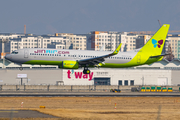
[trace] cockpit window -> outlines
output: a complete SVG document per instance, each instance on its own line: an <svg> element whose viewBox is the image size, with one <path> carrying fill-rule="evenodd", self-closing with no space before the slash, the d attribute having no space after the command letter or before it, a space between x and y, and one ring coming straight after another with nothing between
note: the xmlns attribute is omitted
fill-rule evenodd
<svg viewBox="0 0 180 120"><path fill-rule="evenodd" d="M17 54L19 53L14 51L10 54Z"/></svg>

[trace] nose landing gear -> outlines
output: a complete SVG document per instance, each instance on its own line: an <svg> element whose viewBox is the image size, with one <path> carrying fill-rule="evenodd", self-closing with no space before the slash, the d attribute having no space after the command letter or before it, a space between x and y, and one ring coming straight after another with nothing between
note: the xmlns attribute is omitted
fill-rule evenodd
<svg viewBox="0 0 180 120"><path fill-rule="evenodd" d="M22 71L23 69L22 65L20 65L19 70Z"/></svg>

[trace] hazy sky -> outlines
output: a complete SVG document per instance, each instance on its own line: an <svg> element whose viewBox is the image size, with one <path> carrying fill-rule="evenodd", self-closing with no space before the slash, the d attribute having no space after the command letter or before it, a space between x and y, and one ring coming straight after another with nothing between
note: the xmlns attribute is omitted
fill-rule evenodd
<svg viewBox="0 0 180 120"><path fill-rule="evenodd" d="M97 30L104 31L116 31L120 32L125 31L155 31L159 28L158 19L160 20L162 24L167 23L171 25L170 30L180 30L180 0L1 0L0 15L0 33L23 33L24 29L24 25L26 24L27 33L40 34L53 34L57 32L60 33L69 33L82 34Z"/></svg>

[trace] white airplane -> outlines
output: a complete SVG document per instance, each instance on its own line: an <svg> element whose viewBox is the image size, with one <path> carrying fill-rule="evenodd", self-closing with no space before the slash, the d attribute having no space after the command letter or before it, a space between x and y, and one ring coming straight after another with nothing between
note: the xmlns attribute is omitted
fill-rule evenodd
<svg viewBox="0 0 180 120"><path fill-rule="evenodd" d="M5 58L15 63L22 64L27 64L48 65L56 65L60 68L65 69L77 69L83 67L84 67L83 73L85 74L89 74L90 72L89 67L94 67L115 68L120 68L136 66L146 64L150 64L154 62L162 60L163 56L165 56L165 54L161 54L163 49L166 38L170 25L168 24L164 24L153 36L142 48L136 49L132 51L124 52L119 52L121 45L121 44L118 46L114 52L106 51L100 51L78 50L73 50L57 49L33 48L25 49L21 49L14 51L10 54L6 55Z"/></svg>

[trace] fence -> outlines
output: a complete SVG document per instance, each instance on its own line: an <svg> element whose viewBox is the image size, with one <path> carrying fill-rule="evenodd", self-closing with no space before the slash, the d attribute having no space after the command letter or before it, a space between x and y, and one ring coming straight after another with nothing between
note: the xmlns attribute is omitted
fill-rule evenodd
<svg viewBox="0 0 180 120"><path fill-rule="evenodd" d="M103 86L99 85L58 85L60 86L56 85L0 85L0 92L3 91L39 91L43 92L41 91L48 92L46 91L53 92L99 92L97 91L102 92L110 92L110 89L120 89L125 91L129 91L132 89L130 88L135 86L118 86L114 85L115 86L111 85L101 85Z"/></svg>
<svg viewBox="0 0 180 120"><path fill-rule="evenodd" d="M130 92L132 87L140 87L140 88L143 86L126 86L110 85L0 85L0 92L5 91L28 91L32 92L30 91L36 92L34 91L39 92L110 92L111 89L119 89L123 92ZM179 91L179 86L169 86L167 87L172 87L173 91ZM151 87L149 86L144 86L147 87Z"/></svg>

